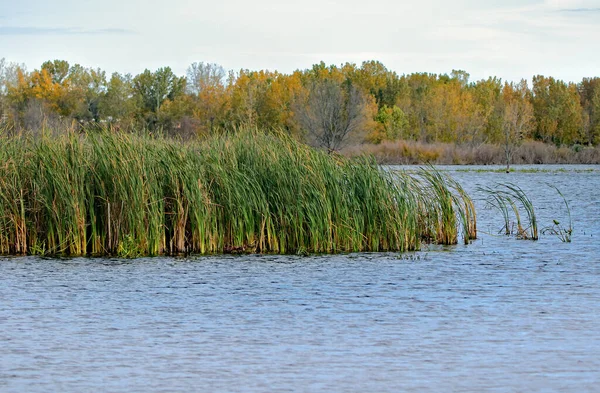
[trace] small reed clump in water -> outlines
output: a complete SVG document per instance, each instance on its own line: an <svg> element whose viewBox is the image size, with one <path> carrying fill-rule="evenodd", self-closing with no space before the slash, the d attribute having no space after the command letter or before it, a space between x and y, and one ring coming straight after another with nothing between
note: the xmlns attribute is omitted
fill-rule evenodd
<svg viewBox="0 0 600 393"><path fill-rule="evenodd" d="M515 234L518 239L533 240L538 240L538 225L533 204L529 198L519 186L511 183L505 184L497 184L496 188L484 187L480 187L478 190L488 195L487 201L490 206L499 210L503 216L504 224L500 231L507 235ZM524 222L522 221L519 206L523 208L528 219ZM516 229L514 223L511 224L510 217L510 211L513 211L516 222Z"/></svg>
<svg viewBox="0 0 600 393"><path fill-rule="evenodd" d="M262 253L313 253L416 250L423 241L457 244L459 223L466 243L476 237L475 214L471 200L457 183L430 168L414 176L383 171L371 158L348 159L313 149L284 135L246 129L200 141L185 143L161 138L108 132L68 133L59 137L0 136L0 254L95 255L117 255L125 257L183 253L255 252Z"/></svg>
<svg viewBox="0 0 600 393"><path fill-rule="evenodd" d="M566 208L567 216L567 222L566 226L560 223L558 220L554 219L552 226L548 226L542 229L542 233L547 234L551 234L557 236L562 242L569 243L571 242L573 231L573 223L572 219L569 205L566 198L562 192L554 185L548 183L548 186L554 189L562 199Z"/></svg>

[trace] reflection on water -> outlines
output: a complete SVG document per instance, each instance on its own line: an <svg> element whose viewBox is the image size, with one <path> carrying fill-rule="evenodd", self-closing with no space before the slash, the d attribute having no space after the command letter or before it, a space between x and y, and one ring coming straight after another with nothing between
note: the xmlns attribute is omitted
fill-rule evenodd
<svg viewBox="0 0 600 393"><path fill-rule="evenodd" d="M471 245L430 249L410 254L359 254L315 257L259 256L138 259L140 260L8 258L0 259L0 388L1 392L94 391L127 392L133 391L332 392L548 391L596 392L600 381L600 223L599 172L581 171L506 174L450 171L477 200L481 230L487 232ZM536 206L541 227L565 215L561 199L546 183L556 184L568 198L575 223L573 243L561 243L556 237L544 236L537 243L494 235L501 225L495 211L485 209L474 190L478 186L508 181L518 184L530 195Z"/></svg>

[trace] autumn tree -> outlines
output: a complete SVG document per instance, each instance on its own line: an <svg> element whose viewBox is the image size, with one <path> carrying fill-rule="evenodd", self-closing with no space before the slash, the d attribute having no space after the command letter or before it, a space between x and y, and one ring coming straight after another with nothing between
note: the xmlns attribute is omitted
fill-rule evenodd
<svg viewBox="0 0 600 393"><path fill-rule="evenodd" d="M450 76L450 80L457 83L463 89L467 87L469 83L470 74L467 72L463 70L454 70L454 68L451 72Z"/></svg>
<svg viewBox="0 0 600 393"><path fill-rule="evenodd" d="M3 74L4 100L3 110L8 111L10 107L14 113L13 117L14 117L13 121L16 126L19 121L20 113L24 107L27 98L26 95L26 90L28 87L27 78L27 74L24 68L16 67L14 71L14 80L10 81L9 80L7 75L8 71L5 64Z"/></svg>
<svg viewBox="0 0 600 393"><path fill-rule="evenodd" d="M13 123L16 129L23 127L30 130L36 131L42 128L51 118L55 118L60 115L59 110L64 108L62 101L64 94L63 88L60 84L54 83L48 71L44 70L37 70L31 73L27 73L25 69L18 67L16 70L15 81L7 86L7 100L14 112Z"/></svg>
<svg viewBox="0 0 600 393"><path fill-rule="evenodd" d="M398 105L408 117L411 130L415 140L430 141L434 141L434 136L429 135L430 124L432 115L430 101L434 94L434 89L437 83L437 75L424 73L414 73L412 74L403 76L400 83L405 86L406 94L402 95L398 100Z"/></svg>
<svg viewBox="0 0 600 393"><path fill-rule="evenodd" d="M241 70L236 74L231 72L229 76L229 80L227 92L230 102L229 110L227 116L227 125L235 127L243 124L256 126L258 122L258 108L267 87L266 79L266 75L264 71L258 72L246 70Z"/></svg>
<svg viewBox="0 0 600 393"><path fill-rule="evenodd" d="M600 143L600 80L599 76L594 78L584 78L578 86L580 97L580 101L583 111L582 115L583 125L583 138L585 142L590 145L596 145Z"/></svg>
<svg viewBox="0 0 600 393"><path fill-rule="evenodd" d="M503 133L502 127L503 121L503 109L502 92L503 86L501 80L495 77L491 77L484 80L480 80L469 86L469 90L474 101L477 116L481 118L483 122L481 132L478 137L478 142L495 143L501 142Z"/></svg>
<svg viewBox="0 0 600 393"><path fill-rule="evenodd" d="M68 100L68 83L61 73L57 76L47 69L43 67L42 69L33 71L25 82L27 85L23 86L27 100L35 99L44 102L54 112L61 116L69 117L74 110L74 102Z"/></svg>
<svg viewBox="0 0 600 393"><path fill-rule="evenodd" d="M592 97L590 104L591 109L589 111L589 126L587 135L588 143L591 144L596 145L600 144L600 88L596 88Z"/></svg>
<svg viewBox="0 0 600 393"><path fill-rule="evenodd" d="M345 66L345 72L349 79L366 93L370 94L375 100L380 110L384 106L391 108L396 104L396 99L399 93L399 79L396 73L387 69L381 62L375 61L364 61L360 68Z"/></svg>
<svg viewBox="0 0 600 393"><path fill-rule="evenodd" d="M194 117L198 119L205 132L214 132L215 124L219 118L223 117L227 99L225 83L226 71L222 66L212 63L197 62L190 65L187 71L187 92L194 97L196 102L194 113Z"/></svg>
<svg viewBox="0 0 600 393"><path fill-rule="evenodd" d="M529 90L526 80L522 80L518 83L505 83L502 93L503 101L503 125L502 129L504 138L503 145L505 156L507 174L510 170L510 166L514 152L524 138L530 136L534 129L535 124L534 119L534 110L532 105L529 101Z"/></svg>
<svg viewBox="0 0 600 393"><path fill-rule="evenodd" d="M296 71L290 75L275 73L271 79L260 106L259 107L259 125L269 125L272 127L283 130L289 134L300 138L301 134L299 125L295 118L293 106L296 98L305 94L306 90L302 82L302 77L300 71Z"/></svg>
<svg viewBox="0 0 600 393"><path fill-rule="evenodd" d="M466 89L463 80L445 75L441 75L438 81L433 87L429 98L426 104L427 122L426 127L429 140L450 143L470 143L477 142L483 127L484 120L477 109L470 91ZM466 78L462 73L461 77Z"/></svg>
<svg viewBox="0 0 600 393"><path fill-rule="evenodd" d="M570 145L581 141L582 121L582 113L579 95L577 88L574 84L566 84L565 82L549 77L538 75L533 78L533 95L532 102L537 126L536 137L548 143L552 143L558 146L563 145Z"/></svg>
<svg viewBox="0 0 600 393"><path fill-rule="evenodd" d="M68 62L61 60L43 62L41 69L28 73L17 69L16 81L10 90L13 101L20 109L21 119L26 127L31 128L35 124L41 125L42 119L60 118L67 122L73 119L82 121L97 120L97 105L104 88L105 80L100 70L89 70L79 65L70 66Z"/></svg>

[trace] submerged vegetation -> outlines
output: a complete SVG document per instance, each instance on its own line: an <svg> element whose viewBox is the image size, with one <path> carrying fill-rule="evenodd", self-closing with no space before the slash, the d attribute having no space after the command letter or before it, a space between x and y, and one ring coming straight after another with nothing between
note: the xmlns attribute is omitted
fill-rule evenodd
<svg viewBox="0 0 600 393"><path fill-rule="evenodd" d="M460 225L466 243L476 237L476 219L472 201L457 183L430 167L415 174L383 171L371 158L350 159L310 148L288 136L242 128L234 133L215 135L206 140L185 143L153 136L95 131L84 133L0 136L0 254L101 255L137 256L182 253L256 252L263 253L305 253L371 251L402 251L418 249L422 241L453 245L458 242Z"/></svg>

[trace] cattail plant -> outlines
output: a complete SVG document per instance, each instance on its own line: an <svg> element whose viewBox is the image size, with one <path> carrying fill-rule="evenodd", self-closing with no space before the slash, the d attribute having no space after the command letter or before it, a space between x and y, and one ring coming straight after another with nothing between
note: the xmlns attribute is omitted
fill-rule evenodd
<svg viewBox="0 0 600 393"><path fill-rule="evenodd" d="M93 255L118 255L126 257L163 254L244 252L263 253L315 253L416 250L424 240L448 245L457 243L459 223L466 242L476 237L476 217L471 199L457 183L432 168L426 168L415 175L386 172L369 156L350 159L311 148L282 133L243 128L227 134L217 135L203 141L182 142L155 136L116 133L105 130L93 130L83 133L0 136L0 254Z"/></svg>

